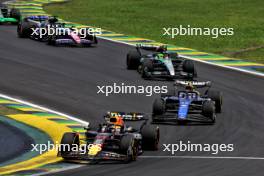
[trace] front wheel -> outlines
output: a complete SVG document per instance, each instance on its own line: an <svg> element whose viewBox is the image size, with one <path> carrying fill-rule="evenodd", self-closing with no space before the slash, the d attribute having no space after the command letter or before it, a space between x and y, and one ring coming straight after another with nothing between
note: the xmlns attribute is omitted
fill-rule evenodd
<svg viewBox="0 0 264 176"><path fill-rule="evenodd" d="M151 60L147 59L145 59L142 64L142 68L141 75L142 78L147 79L151 78L151 72L153 69L153 62Z"/></svg>
<svg viewBox="0 0 264 176"><path fill-rule="evenodd" d="M222 92L214 90L209 90L208 93L208 97L212 99L215 103L215 109L216 113L221 113L222 109L223 98L222 97Z"/></svg>
<svg viewBox="0 0 264 176"><path fill-rule="evenodd" d="M202 106L202 114L206 117L210 119L214 124L215 121L215 110L214 103L211 101L205 101Z"/></svg>
<svg viewBox="0 0 264 176"><path fill-rule="evenodd" d="M127 155L127 160L126 158L125 163L132 162L130 161L135 161L137 158L138 152L138 148L137 143L133 136L134 135L125 135L121 138L120 145L120 149L123 154Z"/></svg>
<svg viewBox="0 0 264 176"><path fill-rule="evenodd" d="M141 56L139 52L135 51L130 51L127 55L126 65L127 63L127 69L131 69L131 70L133 69L137 69L140 64L140 62Z"/></svg>
<svg viewBox="0 0 264 176"><path fill-rule="evenodd" d="M20 38L26 38L28 36L28 32L26 31L29 29L25 29L23 28L27 25L19 24L18 23L17 30L17 36Z"/></svg>
<svg viewBox="0 0 264 176"><path fill-rule="evenodd" d="M46 40L48 40L47 44L49 45L56 46L56 37L55 36L51 36Z"/></svg>
<svg viewBox="0 0 264 176"><path fill-rule="evenodd" d="M61 155L64 159L68 159L71 158L67 155L70 154L73 150L73 148L77 148L78 146L78 149L80 144L79 135L77 133L71 132L67 132L66 134L65 132L61 140L61 144L60 151Z"/></svg>

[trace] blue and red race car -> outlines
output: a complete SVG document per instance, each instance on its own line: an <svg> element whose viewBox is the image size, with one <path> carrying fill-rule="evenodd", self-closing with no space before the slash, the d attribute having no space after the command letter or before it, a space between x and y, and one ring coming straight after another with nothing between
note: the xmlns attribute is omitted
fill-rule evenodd
<svg viewBox="0 0 264 176"><path fill-rule="evenodd" d="M60 143L64 146L69 146L68 150L63 148L58 152L58 156L62 157L68 161L87 161L95 163L102 161L117 161L126 162L135 161L138 155L142 154L144 150L157 150L159 143L159 128L156 126L146 124L148 119L141 113L110 112L108 112L104 117L106 122L98 125L91 124L86 128L85 137L80 137L78 133L72 132L64 134ZM138 123L137 125L127 124L130 123Z"/></svg>
<svg viewBox="0 0 264 176"><path fill-rule="evenodd" d="M210 123L215 123L216 115L217 113L221 113L222 107L222 92L215 90L210 89L212 83L208 81L206 82L184 81L176 81L175 84L176 85L174 89L168 91L168 93L161 96L161 98L156 99L153 105L152 121L155 123L167 123L176 122L183 123L187 122ZM202 93L196 90L199 88L208 88ZM177 85L185 88L183 89L177 89Z"/></svg>

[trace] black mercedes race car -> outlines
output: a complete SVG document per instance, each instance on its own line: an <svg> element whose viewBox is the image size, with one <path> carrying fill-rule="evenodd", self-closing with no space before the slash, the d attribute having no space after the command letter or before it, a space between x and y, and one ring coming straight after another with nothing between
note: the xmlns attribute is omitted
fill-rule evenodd
<svg viewBox="0 0 264 176"><path fill-rule="evenodd" d="M128 162L136 160L137 156L141 154L145 150L157 150L159 142L159 129L157 126L147 125L147 120L144 114L138 113L110 112L104 116L105 120L105 123L97 125L90 124L86 129L85 136L82 140L78 133L72 132L64 134L62 138L61 143L63 146L67 145L69 146L68 150L61 148L57 155L62 157L68 161L85 160L90 162L95 163L102 161L119 161ZM127 124L130 122L136 122L140 124L133 126Z"/></svg>
<svg viewBox="0 0 264 176"><path fill-rule="evenodd" d="M126 61L127 65L127 69L136 69L141 74L142 78L147 79L157 78L162 79L186 79L191 80L197 76L197 72L195 68L192 60L185 59L181 57L179 57L177 53L173 52L168 52L166 46L156 46L140 45L136 45L136 51L130 51L127 55ZM149 50L156 52L149 54L142 54L141 49Z"/></svg>
<svg viewBox="0 0 264 176"><path fill-rule="evenodd" d="M60 23L56 17L50 16L29 16L25 18L18 24L17 31L18 37L23 38L30 38L39 41L47 42L47 44L56 46L60 45L69 46L87 46L87 47L92 45L97 44L97 40L96 35L92 35L88 32L90 28L85 28L81 29L84 31L79 31L76 29L66 27L64 23Z"/></svg>
<svg viewBox="0 0 264 176"><path fill-rule="evenodd" d="M163 94L160 98L156 99L153 104L152 121L155 123L169 123L173 122L186 123L186 122L211 123L211 124L215 123L216 114L221 113L222 107L222 92L210 89L211 85L211 82L178 81L175 82L176 86L183 86L185 89L179 89L176 87L173 89L169 90L167 94ZM199 89L208 88L202 93L201 91L197 91L198 87Z"/></svg>

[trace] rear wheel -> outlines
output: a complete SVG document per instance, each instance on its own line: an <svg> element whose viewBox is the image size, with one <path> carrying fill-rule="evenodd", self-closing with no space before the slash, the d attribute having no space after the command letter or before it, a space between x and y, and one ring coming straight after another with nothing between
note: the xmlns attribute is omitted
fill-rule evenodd
<svg viewBox="0 0 264 176"><path fill-rule="evenodd" d="M21 14L19 10L17 9L13 9L15 8L11 9L10 13L10 17L13 18L15 18L18 22L16 24L21 20Z"/></svg>
<svg viewBox="0 0 264 176"><path fill-rule="evenodd" d="M145 150L158 150L158 147L160 135L159 128L154 126L146 125L144 126L143 127L141 131L142 137L142 148Z"/></svg>
<svg viewBox="0 0 264 176"><path fill-rule="evenodd" d="M127 65L127 69L137 69L140 64L140 62L141 56L139 52L135 51L130 51L127 55L127 59L126 61Z"/></svg>
<svg viewBox="0 0 264 176"><path fill-rule="evenodd" d="M68 133L64 133L63 137L62 137L60 149L61 155L64 159L68 159L71 157L67 156L71 151L72 153L74 147L74 149L78 149L80 144L79 135L77 133L71 132L66 132Z"/></svg>
<svg viewBox="0 0 264 176"><path fill-rule="evenodd" d="M222 109L222 100L223 102L222 93L219 91L213 90L209 90L208 93L208 97L212 99L215 103L215 109L216 113L221 113Z"/></svg>
<svg viewBox="0 0 264 176"><path fill-rule="evenodd" d="M183 71L187 73L190 78L193 78L195 76L195 72L194 63L192 60L184 60L183 65Z"/></svg>

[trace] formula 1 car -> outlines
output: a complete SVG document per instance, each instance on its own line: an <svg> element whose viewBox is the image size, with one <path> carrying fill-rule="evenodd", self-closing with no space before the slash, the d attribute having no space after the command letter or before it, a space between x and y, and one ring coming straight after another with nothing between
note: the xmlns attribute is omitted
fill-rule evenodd
<svg viewBox="0 0 264 176"><path fill-rule="evenodd" d="M84 161L88 161L92 163L97 163L101 161L118 161L127 163L131 161L135 161L138 155L142 154L143 150L157 150L159 142L159 128L151 125L147 125L147 119L144 114L140 113L109 112L104 116L105 120L105 123L97 125L89 124L86 129L85 136L83 139L80 138L78 133L73 132L64 134L61 141L61 145L70 145L69 150L62 149L58 152L58 156L62 156L65 160L69 161L73 160L74 161L79 160ZM129 122L137 122L141 123L137 126L129 126L127 123ZM83 145L87 147L82 150ZM73 149L75 144L75 150Z"/></svg>
<svg viewBox="0 0 264 176"><path fill-rule="evenodd" d="M47 42L47 44L56 46L58 45L81 46L90 46L94 44L97 44L97 39L95 35L91 35L88 33L89 29L90 28L84 28L85 31L81 33L79 31L75 31L71 28L67 28L64 23L60 23L56 17L48 16L31 16L24 18L22 22L19 23L17 30L18 36L21 38L29 38L40 41Z"/></svg>
<svg viewBox="0 0 264 176"><path fill-rule="evenodd" d="M210 81L205 82L185 81L175 81L175 88L168 91L168 93L161 96L161 98L156 99L153 104L152 121L155 123L168 123L172 122L187 123L185 122L211 123L211 124L215 123L216 115L217 113L221 113L222 107L222 92L210 89L211 85ZM195 89L208 88L203 92L205 93L201 93ZM184 90L177 90L177 86L184 86Z"/></svg>
<svg viewBox="0 0 264 176"><path fill-rule="evenodd" d="M89 29L81 29L87 31L81 32L77 32L74 30L70 28L66 28L63 26L55 26L54 29L58 31L58 34L55 33L55 34L48 37L48 44L51 45L57 46L61 45L66 46L79 46L88 47L94 45L98 43L96 36L97 35L91 35L88 33ZM85 32L85 34L83 33Z"/></svg>
<svg viewBox="0 0 264 176"><path fill-rule="evenodd" d="M40 35L34 33L35 28L36 29L40 29L42 27L44 28L50 24L53 24L57 22L58 20L57 18L53 17L46 16L42 15L39 15L35 16L29 16L25 17L18 25L17 28L17 34L19 38L31 38L37 40L43 41L47 39L46 36L40 37Z"/></svg>
<svg viewBox="0 0 264 176"><path fill-rule="evenodd" d="M147 79L155 78L160 79L164 78L167 79L186 79L191 80L197 76L197 72L195 68L192 60L185 59L181 57L179 57L177 53L173 52L168 52L166 46L160 46L140 45L136 45L136 51L130 51L127 55L126 64L127 62L127 69L136 69L141 74L142 78ZM154 53L143 55L140 49L155 51Z"/></svg>
<svg viewBox="0 0 264 176"><path fill-rule="evenodd" d="M11 9L6 6L7 5L1 4L0 5L0 25L2 24L9 23L14 24L18 24L19 20L20 22L21 16L20 11L18 9L12 8Z"/></svg>

